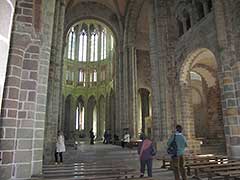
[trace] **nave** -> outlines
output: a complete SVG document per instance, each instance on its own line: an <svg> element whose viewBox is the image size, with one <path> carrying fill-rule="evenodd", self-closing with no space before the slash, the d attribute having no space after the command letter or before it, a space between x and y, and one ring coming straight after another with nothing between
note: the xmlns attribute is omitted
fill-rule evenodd
<svg viewBox="0 0 240 180"><path fill-rule="evenodd" d="M80 144L76 149L72 147L68 147L66 153L64 153L64 159L63 164L54 165L54 161L52 164L43 166L43 173L42 177L33 177L32 180L41 180L45 179L54 180L77 180L100 179L104 180L125 179L139 179L139 160L138 155L136 149L122 148L119 146L111 145L107 145L100 143L94 145L84 144ZM153 164L153 179L170 180L174 180L173 175L171 171L165 169L161 169L161 162L154 159ZM145 176L147 176L147 172L145 169Z"/></svg>

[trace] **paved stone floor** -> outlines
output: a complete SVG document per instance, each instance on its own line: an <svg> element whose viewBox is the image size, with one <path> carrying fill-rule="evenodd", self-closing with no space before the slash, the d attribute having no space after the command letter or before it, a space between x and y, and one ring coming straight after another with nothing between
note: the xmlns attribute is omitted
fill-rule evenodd
<svg viewBox="0 0 240 180"><path fill-rule="evenodd" d="M109 166L116 169L120 166L122 166L133 169L137 172L139 171L139 160L138 155L136 149L123 148L119 146L113 145L106 145L101 143L97 143L94 145L84 144L80 144L77 149L71 147L67 148L67 152L64 153L64 161L63 165L57 165L56 168L61 168L61 166L66 166L70 165L74 163L84 163L85 165L90 164L95 164L94 167ZM164 169L160 169L161 165L161 161L153 160L153 176L160 180L174 180L172 171ZM53 177L49 178L49 179L64 180L79 179L71 177L73 178L62 177L58 177L57 172ZM55 168L54 164L51 166ZM48 179L45 177L44 179Z"/></svg>

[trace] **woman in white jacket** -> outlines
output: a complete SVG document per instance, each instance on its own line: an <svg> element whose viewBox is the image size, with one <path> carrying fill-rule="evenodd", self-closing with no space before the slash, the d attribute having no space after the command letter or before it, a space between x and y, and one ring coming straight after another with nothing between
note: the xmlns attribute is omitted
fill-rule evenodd
<svg viewBox="0 0 240 180"><path fill-rule="evenodd" d="M65 146L64 140L64 136L62 131L58 131L57 141L56 144L55 158L55 162L57 165L58 161L58 154L60 158L60 164L62 164L63 160L63 158L62 153L66 151Z"/></svg>

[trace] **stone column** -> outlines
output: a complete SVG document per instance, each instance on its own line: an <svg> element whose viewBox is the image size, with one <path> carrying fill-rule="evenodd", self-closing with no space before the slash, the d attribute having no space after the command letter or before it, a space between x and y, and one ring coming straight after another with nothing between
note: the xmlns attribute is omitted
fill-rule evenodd
<svg viewBox="0 0 240 180"><path fill-rule="evenodd" d="M160 119L161 115L160 114L160 106L159 108L160 102L160 90L159 71L159 46L157 40L157 28L156 21L157 21L155 13L154 5L154 1L153 0L148 4L150 5L149 14L149 29L150 49L150 57L151 69L151 73L152 99L152 119L153 125L152 123L153 129L153 137L155 142L161 141L160 140L162 135L161 133L162 123L162 119Z"/></svg>
<svg viewBox="0 0 240 180"><path fill-rule="evenodd" d="M56 11L54 15L54 22L52 22L54 26L53 29L53 39L52 37L53 42L50 57L50 62L48 84L47 107L47 112L45 126L45 138L44 144L44 164L47 164L53 161L55 148L55 145L57 134L59 118L60 118L61 108L59 105L61 101L62 76L63 60L63 38L64 24L65 6L63 1L56 1Z"/></svg>
<svg viewBox="0 0 240 180"><path fill-rule="evenodd" d="M220 0L214 0L213 3L215 18L216 27L218 44L219 51L220 53L218 57L221 63L221 71L219 74L220 78L221 76L220 83L222 95L222 102L224 125L224 129L225 133L226 141L227 152L230 157L236 158L240 158L240 144L239 146L240 138L240 129L239 118L240 120L239 112L238 92L239 66L237 61L234 65L232 62L235 59L233 49L232 43L230 38L231 36L230 26L226 26L228 21L228 24L231 17L227 14L226 5L224 1Z"/></svg>
<svg viewBox="0 0 240 180"><path fill-rule="evenodd" d="M120 44L117 49L119 49L118 55L116 59L115 68L116 69L115 86L116 96L115 106L117 106L113 109L116 109L116 126L117 128L116 133L120 136L122 132L122 123L124 115L123 112L123 108L124 106L123 101L124 103L123 94L123 58L123 53L121 49L121 48ZM112 93L110 96L110 99L112 99Z"/></svg>
<svg viewBox="0 0 240 180"><path fill-rule="evenodd" d="M15 1L17 0L4 0L0 1L0 28L1 26L0 35L0 47L1 51L0 58L0 100L0 108L1 110L2 98L3 92L5 79L6 75L6 70L8 57L10 42L10 37L12 26L13 16L15 8Z"/></svg>
<svg viewBox="0 0 240 180"><path fill-rule="evenodd" d="M0 147L1 155L3 159L0 166L0 179L29 179L34 174L40 174L42 170L43 142L46 105L47 84L49 61L49 52L51 47L53 16L55 8L55 1L51 1L47 3L40 1L17 0L17 7L14 18L14 23L11 38L11 45L9 55L8 70L6 78L5 89L2 109L1 122L1 128L2 132Z"/></svg>

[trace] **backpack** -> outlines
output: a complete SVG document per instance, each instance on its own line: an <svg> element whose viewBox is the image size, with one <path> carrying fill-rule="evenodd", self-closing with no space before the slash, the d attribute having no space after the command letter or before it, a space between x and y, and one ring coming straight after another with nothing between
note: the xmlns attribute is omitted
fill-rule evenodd
<svg viewBox="0 0 240 180"><path fill-rule="evenodd" d="M174 135L174 139L173 140L170 144L167 149L167 153L170 155L171 155L172 158L177 157L177 146L176 139L176 135Z"/></svg>

